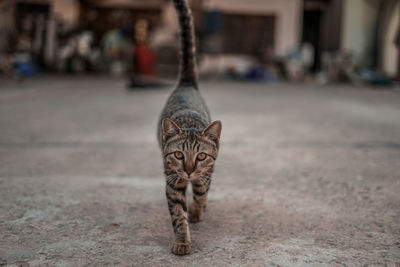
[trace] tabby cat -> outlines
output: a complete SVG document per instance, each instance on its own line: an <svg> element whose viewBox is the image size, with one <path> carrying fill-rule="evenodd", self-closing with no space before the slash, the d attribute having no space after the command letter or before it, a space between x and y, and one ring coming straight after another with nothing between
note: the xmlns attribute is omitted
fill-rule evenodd
<svg viewBox="0 0 400 267"><path fill-rule="evenodd" d="M208 191L209 191L214 164L218 155L220 134L222 125L220 121L211 122L209 112L199 92L195 54L194 28L192 16L186 0L173 0L178 14L181 31L181 52L180 75L178 86L171 94L161 114L158 126L158 136L163 158L164 170L166 177L166 194L173 227L175 234L175 240L171 249L172 253L179 255L189 254L191 249L191 242L188 222L195 223L202 221ZM185 194L189 181L192 185L193 193L193 201L187 210Z"/></svg>

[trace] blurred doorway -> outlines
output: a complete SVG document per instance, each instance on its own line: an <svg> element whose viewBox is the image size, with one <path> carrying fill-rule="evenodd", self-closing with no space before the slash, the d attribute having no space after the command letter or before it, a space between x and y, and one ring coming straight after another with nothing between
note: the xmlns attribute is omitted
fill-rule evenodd
<svg viewBox="0 0 400 267"><path fill-rule="evenodd" d="M321 57L324 52L337 52L340 48L343 5L343 0L304 0L303 7L304 7L303 14L303 24L302 43L309 43L314 47L315 51L314 63L311 69L314 72L321 70Z"/></svg>
<svg viewBox="0 0 400 267"><path fill-rule="evenodd" d="M44 59L46 44L47 24L50 14L50 5L42 2L38 3L23 3L17 3L15 11L15 23L17 31L16 46L16 50L20 52L22 51L31 54L35 63L42 67L45 65Z"/></svg>

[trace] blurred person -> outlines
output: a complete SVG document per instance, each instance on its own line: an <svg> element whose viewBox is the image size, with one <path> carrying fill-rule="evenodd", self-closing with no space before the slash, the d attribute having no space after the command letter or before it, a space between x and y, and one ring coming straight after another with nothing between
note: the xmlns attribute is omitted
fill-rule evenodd
<svg viewBox="0 0 400 267"><path fill-rule="evenodd" d="M153 79L157 72L156 69L156 57L154 52L150 48L148 44L148 22L143 19L137 21L135 25L135 30L134 37L135 41L134 50L134 62L133 71L131 75L129 84L129 88L142 87L153 87L163 85Z"/></svg>
<svg viewBox="0 0 400 267"><path fill-rule="evenodd" d="M135 26L135 40L136 44L135 49L135 60L136 72L141 75L149 76L153 76L156 74L155 67L155 55L150 49L147 43L148 35L148 22L145 20L139 20Z"/></svg>

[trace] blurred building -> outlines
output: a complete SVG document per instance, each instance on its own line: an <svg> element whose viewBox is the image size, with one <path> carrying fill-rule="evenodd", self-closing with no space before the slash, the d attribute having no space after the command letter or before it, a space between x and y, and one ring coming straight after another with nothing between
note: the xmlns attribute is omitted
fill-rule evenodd
<svg viewBox="0 0 400 267"><path fill-rule="evenodd" d="M316 50L316 57L315 68L321 68L321 54L328 52L341 52L351 54L356 65L366 68L376 68L390 76L395 76L397 69L398 51L395 44L396 34L400 24L400 2L396 0L304 0L303 29L303 42L309 42L315 46Z"/></svg>
<svg viewBox="0 0 400 267"><path fill-rule="evenodd" d="M205 25L205 33L211 33L220 32L223 39L223 51L230 53L251 53L256 54L262 52L263 49L270 49L276 56L284 56L288 50L298 47L300 43L301 25L300 21L301 17L302 1L298 0L250 0L246 1L236 0L209 0L204 2L204 7L206 18ZM210 24L216 19L212 16L217 13L220 17L217 26Z"/></svg>
<svg viewBox="0 0 400 267"><path fill-rule="evenodd" d="M348 54L354 64L360 68L376 69L389 76L395 76L398 70L399 51L394 42L399 31L400 2L397 0L222 0L191 0L199 43L199 51L203 54L225 54L252 57L256 59L279 58L283 60L288 57L302 53L302 45L306 43L311 50L312 61L310 70L315 72L324 68L324 55L332 55L342 53ZM140 19L145 19L149 25L149 40L154 50L165 48L176 49L178 25L171 1L165 0L4 0L0 2L0 32L5 38L0 39L0 54L12 50L16 43L21 43L31 50L39 64L53 66L58 60L57 55L72 31L88 30L93 33L91 47L100 46L104 37L114 29L121 28L128 41L133 41L135 23ZM161 62L170 60L167 55L161 53Z"/></svg>

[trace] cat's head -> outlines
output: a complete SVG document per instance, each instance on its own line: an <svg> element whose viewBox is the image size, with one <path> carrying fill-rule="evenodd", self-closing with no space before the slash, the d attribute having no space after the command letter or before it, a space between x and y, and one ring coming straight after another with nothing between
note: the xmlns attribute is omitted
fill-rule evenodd
<svg viewBox="0 0 400 267"><path fill-rule="evenodd" d="M214 164L218 154L219 142L222 126L220 121L216 121L212 123L202 131L198 131L194 129L182 129L173 121L167 118L162 121L162 136L164 159L164 163L180 177L180 178L188 180L195 180L207 174L212 172Z"/></svg>

